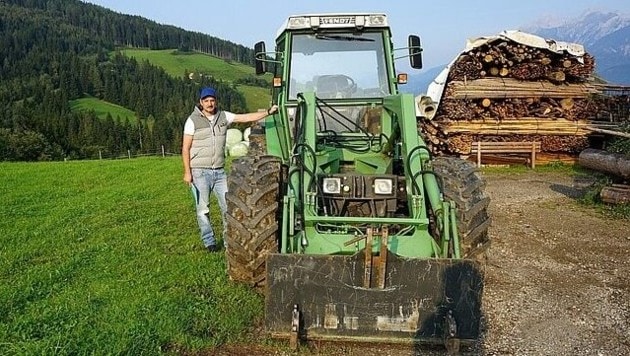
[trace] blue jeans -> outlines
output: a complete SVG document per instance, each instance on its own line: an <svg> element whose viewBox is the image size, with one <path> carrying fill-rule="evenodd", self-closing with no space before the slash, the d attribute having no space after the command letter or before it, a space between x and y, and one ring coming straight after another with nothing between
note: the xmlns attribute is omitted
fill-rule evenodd
<svg viewBox="0 0 630 356"><path fill-rule="evenodd" d="M223 234L222 232L224 246L226 246L226 237L227 227L225 217L227 209L227 205L225 197L227 190L227 183L225 169L212 169L194 168L192 171L193 183L191 187L196 205L196 214L197 220L200 230L202 242L207 247L216 244L215 235L211 223L209 215L210 210L209 205L210 192L214 192L215 197L217 198L221 214L221 218L223 226Z"/></svg>

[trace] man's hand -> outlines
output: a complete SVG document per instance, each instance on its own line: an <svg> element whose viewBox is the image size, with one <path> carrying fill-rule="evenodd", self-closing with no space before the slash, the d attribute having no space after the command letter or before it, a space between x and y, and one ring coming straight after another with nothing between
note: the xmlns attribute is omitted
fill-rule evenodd
<svg viewBox="0 0 630 356"><path fill-rule="evenodd" d="M188 185L192 184L192 175L189 170L188 172L185 172L184 175L183 179L185 183L189 184Z"/></svg>
<svg viewBox="0 0 630 356"><path fill-rule="evenodd" d="M270 115L274 114L275 113L278 111L278 106L276 105L271 106L267 111L267 114Z"/></svg>

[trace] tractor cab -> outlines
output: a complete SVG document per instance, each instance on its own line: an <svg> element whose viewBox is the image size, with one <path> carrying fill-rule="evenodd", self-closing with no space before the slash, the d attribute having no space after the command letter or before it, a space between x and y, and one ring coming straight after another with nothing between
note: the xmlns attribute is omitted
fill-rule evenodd
<svg viewBox="0 0 630 356"><path fill-rule="evenodd" d="M302 93L314 92L317 102L317 131L323 135L369 132L377 136L382 133L375 122L369 118L375 116L373 109L382 106L384 97L398 94L398 85L406 83L406 73L397 74L394 65L394 51L387 16L383 14L332 14L328 15L313 15L291 16L277 32L275 59L265 61L266 50L264 42L257 43L254 48L257 55L256 69L259 74L270 68L274 75L274 94L279 106L289 108L288 115L293 116ZM412 35L409 39L409 56L413 68L422 68L420 37Z"/></svg>

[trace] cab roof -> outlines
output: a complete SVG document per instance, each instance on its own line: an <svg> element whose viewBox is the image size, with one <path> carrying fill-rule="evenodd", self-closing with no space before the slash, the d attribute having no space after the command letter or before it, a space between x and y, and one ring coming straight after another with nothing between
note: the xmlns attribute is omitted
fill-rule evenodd
<svg viewBox="0 0 630 356"><path fill-rule="evenodd" d="M277 31L277 38L285 31L309 29L315 30L322 29L336 29L351 28L362 29L368 27L379 27L384 28L389 26L386 14L378 13L325 13L321 14L313 14L293 15L289 17Z"/></svg>

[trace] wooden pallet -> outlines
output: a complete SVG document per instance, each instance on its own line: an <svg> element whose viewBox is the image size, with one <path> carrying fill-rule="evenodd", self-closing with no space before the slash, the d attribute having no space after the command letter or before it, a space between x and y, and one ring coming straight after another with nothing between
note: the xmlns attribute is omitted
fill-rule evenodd
<svg viewBox="0 0 630 356"><path fill-rule="evenodd" d="M536 158L536 154L541 151L541 142L479 142L472 142L471 154L472 153L477 155L477 166L480 167L481 163L482 154L490 154L511 153L527 153L531 155L531 167L535 168Z"/></svg>

